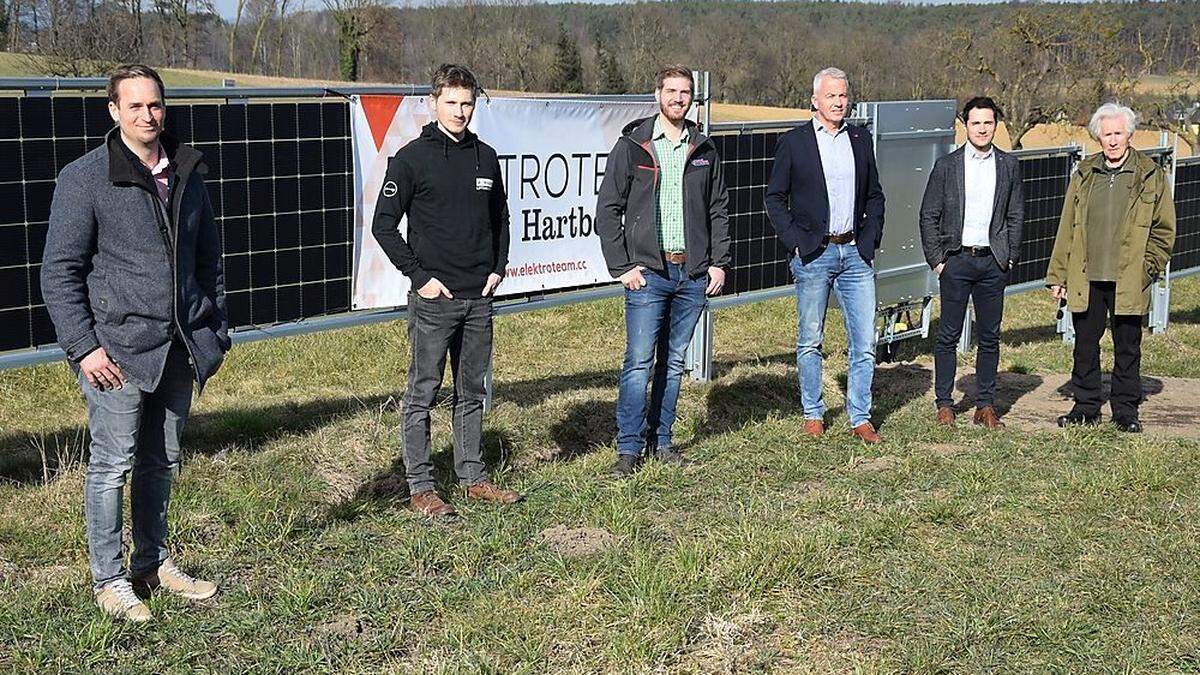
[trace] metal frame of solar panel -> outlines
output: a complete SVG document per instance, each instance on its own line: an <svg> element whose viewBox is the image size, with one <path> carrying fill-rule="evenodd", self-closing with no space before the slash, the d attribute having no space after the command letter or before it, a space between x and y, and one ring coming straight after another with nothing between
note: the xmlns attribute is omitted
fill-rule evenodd
<svg viewBox="0 0 1200 675"><path fill-rule="evenodd" d="M1200 272L1200 156L1183 159L1177 159L1174 180L1174 199L1177 223L1176 239L1171 261L1172 275Z"/></svg>
<svg viewBox="0 0 1200 675"><path fill-rule="evenodd" d="M1025 214L1020 257L1010 274L1010 289L1019 289L1025 284L1035 284L1045 277L1070 177L1070 173L1080 156L1080 147L1066 147L1052 149L1014 152L1020 162L1025 205Z"/></svg>
<svg viewBox="0 0 1200 675"><path fill-rule="evenodd" d="M172 90L166 124L169 133L202 151L208 171L205 179L222 239L230 320L233 327L267 325L349 311L353 239L353 181L348 103L342 98L259 102L247 98L207 102L187 100ZM0 352L51 344L55 338L39 289L40 264L56 175L65 165L101 144L112 123L104 96L79 95L0 97L0 155L17 159L0 163L0 326ZM193 96L233 95L235 90L198 90L181 92ZM265 92L242 90L241 97ZM320 90L289 90L320 95ZM281 90L266 90L279 97Z"/></svg>

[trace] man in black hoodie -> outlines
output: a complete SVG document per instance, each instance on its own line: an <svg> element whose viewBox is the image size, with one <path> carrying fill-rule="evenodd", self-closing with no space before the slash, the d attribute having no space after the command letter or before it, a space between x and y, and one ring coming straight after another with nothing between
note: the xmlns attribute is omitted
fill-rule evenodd
<svg viewBox="0 0 1200 675"><path fill-rule="evenodd" d="M492 351L492 296L503 277L509 254L509 216L497 153L468 129L479 88L476 78L466 67L445 63L434 74L430 99L436 118L390 160L371 231L390 261L413 282L408 299L408 330L411 352L404 418L404 457L413 510L431 517L452 517L457 512L435 492L430 442L430 410L442 383L446 357L449 352L454 380L453 422L455 471L468 498L501 503L519 502L521 495L488 482L481 454L482 415ZM407 239L398 232L399 222L407 215Z"/></svg>
<svg viewBox="0 0 1200 675"><path fill-rule="evenodd" d="M688 463L672 445L672 432L686 349L707 302L706 295L720 294L731 258L727 210L728 196L715 144L685 117L692 103L693 83L690 69L678 65L665 67L657 74L655 92L660 114L628 125L610 153L597 202L596 228L610 274L624 285L627 344L616 407L618 456L611 473L619 478L633 473L643 451L651 448L655 459L675 466ZM645 389L653 376L649 405Z"/></svg>

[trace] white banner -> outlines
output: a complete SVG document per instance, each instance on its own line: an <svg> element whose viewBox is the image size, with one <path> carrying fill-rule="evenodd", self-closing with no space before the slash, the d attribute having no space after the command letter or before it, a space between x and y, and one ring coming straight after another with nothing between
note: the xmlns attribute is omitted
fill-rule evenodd
<svg viewBox="0 0 1200 675"><path fill-rule="evenodd" d="M510 252L506 276L497 295L507 295L612 282L595 231L595 205L608 154L627 123L657 113L655 102L606 102L573 100L480 98L470 128L497 151L508 198L510 213ZM433 119L426 97L354 96L351 105L355 187L355 240L353 309L404 306L411 282L391 264L371 233L375 204L391 156L420 133L421 128ZM399 228L407 236L406 221Z"/></svg>

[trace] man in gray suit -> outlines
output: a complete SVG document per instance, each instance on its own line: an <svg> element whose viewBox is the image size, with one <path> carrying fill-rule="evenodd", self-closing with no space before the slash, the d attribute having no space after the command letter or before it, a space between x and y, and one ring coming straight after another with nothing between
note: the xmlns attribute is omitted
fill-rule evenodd
<svg viewBox="0 0 1200 675"><path fill-rule="evenodd" d="M168 509L173 478L178 470L181 434L190 410L193 387L199 390L218 369L229 346L220 239L203 177L202 154L164 133L166 109L162 80L152 68L132 63L116 69L108 82L109 112L115 124L104 143L62 169L54 191L41 273L41 288L61 346L77 376L87 404L91 444L84 485L85 519L95 601L104 612L129 621L146 622L153 617L141 598L156 588L199 601L217 592L215 583L193 578L176 567L168 551ZM129 482L133 548L127 568L123 540L123 490Z"/></svg>
<svg viewBox="0 0 1200 675"><path fill-rule="evenodd" d="M1005 288L1011 268L1018 258L1024 214L1024 202L1019 162L1011 155L995 148L992 142L1001 112L990 97L976 97L966 103L960 116L967 128L968 143L936 162L929 179L920 209L920 229L926 261L939 277L941 314L934 350L937 423L952 426L955 420L952 396L956 370L956 345L960 338L968 301L973 299L979 335L976 368L977 390L974 422L992 429L1003 426L993 406Z"/></svg>

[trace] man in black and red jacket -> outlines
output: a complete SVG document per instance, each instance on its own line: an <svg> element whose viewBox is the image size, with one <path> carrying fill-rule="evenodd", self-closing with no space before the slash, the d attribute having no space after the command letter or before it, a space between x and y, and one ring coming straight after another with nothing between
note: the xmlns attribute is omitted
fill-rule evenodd
<svg viewBox="0 0 1200 675"><path fill-rule="evenodd" d="M625 286L627 345L619 387L617 410L617 461L611 472L618 477L633 473L644 449L653 448L655 459L674 465L687 463L672 445L672 429L686 349L709 296L720 293L730 259L727 207L728 197L715 145L684 117L692 104L692 72L681 66L668 66L657 74L655 94L661 108L657 116L629 124L609 155L597 203L596 227L610 274ZM653 385L648 407L645 391L653 371Z"/></svg>

